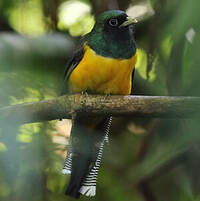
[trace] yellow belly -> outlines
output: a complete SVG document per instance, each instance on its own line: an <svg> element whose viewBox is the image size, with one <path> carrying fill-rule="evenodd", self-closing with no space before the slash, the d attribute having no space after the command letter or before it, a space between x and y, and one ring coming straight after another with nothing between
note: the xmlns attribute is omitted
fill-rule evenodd
<svg viewBox="0 0 200 201"><path fill-rule="evenodd" d="M84 47L85 53L83 58L77 67L74 69L69 78L69 84L71 93L78 93L84 91L91 93L100 94L112 94L125 95L130 94L131 90L132 78L132 74L137 58L137 53L132 58L128 59L118 59L108 58L101 56L97 55L90 47L85 44Z"/></svg>

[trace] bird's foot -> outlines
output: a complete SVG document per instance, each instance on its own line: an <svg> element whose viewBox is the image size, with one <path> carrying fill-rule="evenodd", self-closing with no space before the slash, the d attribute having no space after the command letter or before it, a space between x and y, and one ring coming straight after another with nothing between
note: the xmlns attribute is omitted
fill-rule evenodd
<svg viewBox="0 0 200 201"><path fill-rule="evenodd" d="M103 101L107 101L105 100L111 96L111 94L105 94L103 100Z"/></svg>
<svg viewBox="0 0 200 201"><path fill-rule="evenodd" d="M88 98L88 94L87 91L82 91L81 93L82 97L81 102L82 105L86 103L86 99Z"/></svg>
<svg viewBox="0 0 200 201"><path fill-rule="evenodd" d="M88 97L88 95L87 91L83 91L82 90L81 95Z"/></svg>

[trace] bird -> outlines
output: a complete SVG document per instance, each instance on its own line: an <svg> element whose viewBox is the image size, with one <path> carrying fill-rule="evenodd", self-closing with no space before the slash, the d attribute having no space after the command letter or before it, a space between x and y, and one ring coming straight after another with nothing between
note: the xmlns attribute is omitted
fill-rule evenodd
<svg viewBox="0 0 200 201"><path fill-rule="evenodd" d="M96 22L92 30L81 39L80 45L67 65L64 75L64 80L61 95L78 93L87 94L116 95L129 95L133 93L133 82L135 67L137 59L137 52L136 43L134 35L135 29L134 24L138 21L128 16L123 10L109 10L102 13L97 17ZM95 196L96 192L96 183L103 150L104 143L108 141L108 137L109 129L111 125L112 117L89 117L82 115L74 115L67 156L63 170L62 170L64 174L71 174L68 186L65 194L75 198L79 198L81 194L88 196Z"/></svg>

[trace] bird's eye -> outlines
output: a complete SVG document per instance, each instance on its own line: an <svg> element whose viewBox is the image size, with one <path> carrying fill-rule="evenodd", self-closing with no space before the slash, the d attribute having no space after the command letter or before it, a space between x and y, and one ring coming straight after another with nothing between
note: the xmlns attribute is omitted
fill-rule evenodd
<svg viewBox="0 0 200 201"><path fill-rule="evenodd" d="M118 24L118 20L114 18L109 20L109 25L113 26L117 26Z"/></svg>

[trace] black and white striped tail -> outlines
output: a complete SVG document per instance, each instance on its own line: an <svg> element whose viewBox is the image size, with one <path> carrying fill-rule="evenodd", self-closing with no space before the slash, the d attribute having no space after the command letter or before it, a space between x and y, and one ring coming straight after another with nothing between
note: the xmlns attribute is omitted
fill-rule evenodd
<svg viewBox="0 0 200 201"><path fill-rule="evenodd" d="M100 165L103 152L104 143L106 142L107 144L109 141L109 136L108 138L109 130L111 125L112 119L112 117L110 117L109 120L106 125L104 132L105 132L105 136L104 139L101 144L100 147L97 157L97 158L93 167L87 175L84 180L79 191L82 195L91 196L95 196L96 194L96 184L97 180L98 172ZM72 154L71 137L70 139L68 148L68 152L62 172L64 174L71 174L72 160Z"/></svg>

